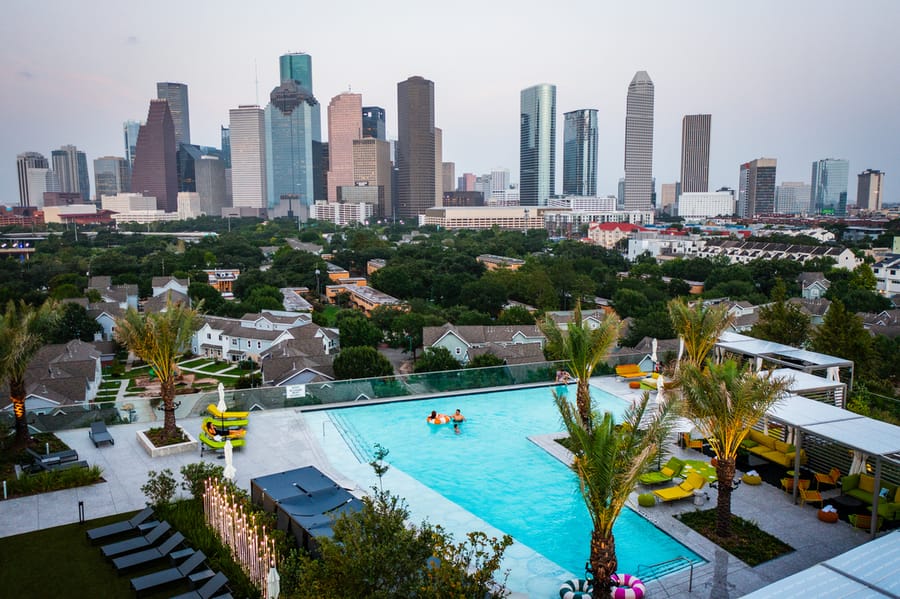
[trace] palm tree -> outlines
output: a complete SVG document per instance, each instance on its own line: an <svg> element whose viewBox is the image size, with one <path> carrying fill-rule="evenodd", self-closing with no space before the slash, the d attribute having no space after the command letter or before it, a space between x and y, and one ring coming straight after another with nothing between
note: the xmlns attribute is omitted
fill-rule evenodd
<svg viewBox="0 0 900 599"><path fill-rule="evenodd" d="M593 426L588 427L577 408L562 395L554 392L554 398L569 436L570 446L574 455L572 469L578 477L582 495L592 520L589 563L595 586L594 597L608 597L611 589L610 577L618 567L613 532L613 525L642 472L658 450L657 441L666 437L670 421L670 404L660 405L660 413L654 417L645 414L650 394L645 393L641 402L627 412L622 423L617 424L610 412L592 415ZM637 425L648 420L649 424L642 430Z"/></svg>
<svg viewBox="0 0 900 599"><path fill-rule="evenodd" d="M689 305L685 299L680 298L669 301L668 308L670 317L674 329L683 340L687 359L696 365L703 365L721 334L732 323L732 317L728 312L727 306L723 304L706 307L702 301L696 301L693 306Z"/></svg>
<svg viewBox="0 0 900 599"><path fill-rule="evenodd" d="M6 378L9 384L10 396L15 419L15 437L14 446L18 448L27 446L30 440L26 415L26 388L25 375L28 365L36 353L46 343L41 332L47 330L47 325L57 318L56 303L51 301L46 302L38 309L21 301L18 305L10 300L0 322L0 379Z"/></svg>
<svg viewBox="0 0 900 599"><path fill-rule="evenodd" d="M193 333L200 325L198 312L181 302L173 303L170 297L164 311L142 314L130 307L122 318L116 320L116 338L129 350L152 367L160 383L160 393L163 405L164 416L163 439L173 439L178 433L176 426L174 398L175 394L176 358L190 342Z"/></svg>
<svg viewBox="0 0 900 599"><path fill-rule="evenodd" d="M557 354L554 358L567 360L570 372L577 380L576 402L581 421L590 429L592 418L591 398L589 380L598 364L606 358L610 350L618 340L621 323L615 314L607 314L598 328L592 329L583 322L580 303L577 302L572 320L568 324L566 332L561 331L554 321L548 317L540 325L541 332L545 335L549 348Z"/></svg>
<svg viewBox="0 0 900 599"><path fill-rule="evenodd" d="M719 365L710 361L702 367L690 361L683 362L679 367L678 379L684 409L690 419L707 440L717 459L716 469L718 490L716 534L721 537L730 537L731 511L731 497L735 472L735 464L739 448L752 426L764 416L767 410L779 400L788 386L786 379L773 377L771 373L766 374L754 372L749 364L741 368L734 359L727 359Z"/></svg>

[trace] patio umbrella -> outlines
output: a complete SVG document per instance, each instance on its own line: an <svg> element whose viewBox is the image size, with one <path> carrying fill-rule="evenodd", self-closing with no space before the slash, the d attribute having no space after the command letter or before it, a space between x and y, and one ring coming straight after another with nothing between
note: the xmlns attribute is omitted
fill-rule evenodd
<svg viewBox="0 0 900 599"><path fill-rule="evenodd" d="M225 402L224 385L220 382L218 386L218 390L219 400L217 406L217 408L221 415L220 417L221 419L222 430L224 431L225 427L225 421L224 414L227 410L227 406Z"/></svg>
<svg viewBox="0 0 900 599"><path fill-rule="evenodd" d="M658 342L657 338L653 338L651 344L652 351L651 355L651 359L655 367L658 362L657 350L658 348Z"/></svg>
<svg viewBox="0 0 900 599"><path fill-rule="evenodd" d="M223 476L227 479L233 481L236 473L236 470L233 464L233 446L230 439L227 439L224 446L225 466L223 472Z"/></svg>
<svg viewBox="0 0 900 599"><path fill-rule="evenodd" d="M866 463L869 455L857 450L853 450L852 455L853 457L849 472L850 475L864 473L866 472Z"/></svg>
<svg viewBox="0 0 900 599"><path fill-rule="evenodd" d="M280 577L275 567L271 566L267 575L266 594L266 599L277 599L280 593Z"/></svg>
<svg viewBox="0 0 900 599"><path fill-rule="evenodd" d="M660 408L661 409L664 404L665 400L664 395L664 386L665 382L663 376L659 376L657 379L657 398L656 396L657 403Z"/></svg>
<svg viewBox="0 0 900 599"><path fill-rule="evenodd" d="M684 341L683 337L679 336L679 347L677 356L677 360L679 363L682 358L683 353L684 349Z"/></svg>

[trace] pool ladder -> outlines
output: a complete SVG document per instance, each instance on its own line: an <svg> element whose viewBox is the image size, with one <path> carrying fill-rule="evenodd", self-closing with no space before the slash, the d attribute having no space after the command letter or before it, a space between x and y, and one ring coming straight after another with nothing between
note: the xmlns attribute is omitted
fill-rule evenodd
<svg viewBox="0 0 900 599"><path fill-rule="evenodd" d="M642 573L650 572L654 575L654 579L658 582L660 581L660 576L673 571L669 568L664 568L664 566L672 566L678 563L686 563L689 567L689 582L688 593L692 592L693 572L694 562L684 556L680 556L675 558L654 564L650 565L643 565L639 566L636 575L639 579ZM660 586L665 590L665 586L660 582ZM668 590L666 592L668 597Z"/></svg>

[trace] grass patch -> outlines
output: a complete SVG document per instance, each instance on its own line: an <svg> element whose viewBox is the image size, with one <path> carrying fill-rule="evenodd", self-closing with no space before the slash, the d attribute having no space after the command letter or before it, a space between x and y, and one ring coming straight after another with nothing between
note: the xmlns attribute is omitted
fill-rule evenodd
<svg viewBox="0 0 900 599"><path fill-rule="evenodd" d="M177 366L182 367L194 368L201 364L209 362L209 359L204 357L198 357L200 358L195 358L181 362Z"/></svg>
<svg viewBox="0 0 900 599"><path fill-rule="evenodd" d="M205 373L210 373L214 374L232 367L235 365L227 362L220 363L211 363L201 367L197 369Z"/></svg>
<svg viewBox="0 0 900 599"><path fill-rule="evenodd" d="M0 446L0 478L7 480L15 480L15 465L18 464L23 466L32 464L33 458L24 450L15 450L7 446L13 444L14 438L11 434ZM49 452L53 453L71 449L53 433L38 433L31 435L30 448L39 454L45 454L49 443Z"/></svg>
<svg viewBox="0 0 900 599"><path fill-rule="evenodd" d="M120 381L105 381L101 383L100 388L102 390L106 389L113 390L117 390L120 386Z"/></svg>
<svg viewBox="0 0 900 599"><path fill-rule="evenodd" d="M683 513L675 517L688 526L752 567L793 551L793 548L772 535L759 529L756 524L733 515L731 521L731 536L726 538L719 537L715 532L716 524L716 509L709 509Z"/></svg>

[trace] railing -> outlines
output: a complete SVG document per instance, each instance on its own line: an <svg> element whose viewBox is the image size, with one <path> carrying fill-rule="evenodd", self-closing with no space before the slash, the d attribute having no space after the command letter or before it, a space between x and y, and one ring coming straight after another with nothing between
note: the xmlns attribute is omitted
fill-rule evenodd
<svg viewBox="0 0 900 599"><path fill-rule="evenodd" d="M678 557L651 565L640 565L637 570L636 576L642 579L642 573L649 571L653 579L658 579L663 575L677 571L675 568L665 568L661 574L660 571L665 566L672 566L677 563L687 563L689 567L689 584L688 593L692 592L693 570L694 562L688 558L683 556Z"/></svg>

